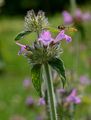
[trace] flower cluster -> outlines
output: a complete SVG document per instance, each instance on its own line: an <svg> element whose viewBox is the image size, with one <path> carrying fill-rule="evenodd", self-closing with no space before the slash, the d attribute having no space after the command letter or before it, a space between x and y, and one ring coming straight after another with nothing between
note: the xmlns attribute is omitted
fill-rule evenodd
<svg viewBox="0 0 91 120"><path fill-rule="evenodd" d="M66 104L65 103L71 104L72 103L77 104L81 103L81 100L79 96L78 98L77 91L78 90L74 89L72 91L71 90L69 94L65 89L61 89L61 88L57 90L57 93L62 96L61 97L60 99L62 99L62 103Z"/></svg>
<svg viewBox="0 0 91 120"><path fill-rule="evenodd" d="M40 34L38 39L35 41L33 46L24 45L19 43L20 42L16 42L16 44L20 46L20 51L18 53L19 55L23 53L23 54L29 58L30 62L36 64L36 63L40 64L53 58L53 57L57 57L59 54L60 53L62 52L62 49L59 50L59 42L60 44L61 40L65 39L67 42L71 42L72 38L69 36L65 34L65 30L63 30L59 31L58 35L54 38L52 36L51 32L48 30L43 30Z"/></svg>
<svg viewBox="0 0 91 120"><path fill-rule="evenodd" d="M74 88L69 90L68 88L68 90L60 88L59 88L56 90L57 94L57 102L59 106L59 115L62 107L63 109L63 117L65 120L69 118L70 119L71 119L70 116L72 116L75 111L75 106L79 105L81 103L81 99L79 95L78 97L77 89Z"/></svg>
<svg viewBox="0 0 91 120"><path fill-rule="evenodd" d="M37 42L40 41L44 46L48 46L52 43L53 44L55 44L59 42L64 39L68 42L71 42L72 38L69 36L65 34L65 30L60 31L56 37L54 38L52 38L51 32L48 30L43 30L40 35ZM21 54L27 50L27 46L19 43L20 42L16 42L16 44L20 46L21 48L18 54Z"/></svg>
<svg viewBox="0 0 91 120"><path fill-rule="evenodd" d="M63 11L62 16L63 14L64 23L67 24L71 24L75 22L79 22L90 21L91 19L91 13L88 12L82 13L83 12L79 9L77 9L74 14L74 16L72 16L69 12L65 11Z"/></svg>
<svg viewBox="0 0 91 120"><path fill-rule="evenodd" d="M44 98L39 98L39 100L35 102L35 100L30 96L28 97L27 97L25 102L26 106L33 108L31 107L36 106L45 106L46 103L45 102Z"/></svg>
<svg viewBox="0 0 91 120"><path fill-rule="evenodd" d="M41 33L39 38L38 41L42 41L40 42L44 44L43 45L47 46L51 43L55 43L54 44L59 42L64 39L66 39L67 42L71 42L71 40L72 40L70 36L66 35L64 30L63 30L61 31L60 31L58 35L57 34L56 38L52 38L51 33L48 31L42 31L42 33Z"/></svg>
<svg viewBox="0 0 91 120"><path fill-rule="evenodd" d="M82 101L81 100L77 95L77 90L75 89L73 89L69 96L66 98L66 101L69 103L74 102L72 103L78 104Z"/></svg>
<svg viewBox="0 0 91 120"><path fill-rule="evenodd" d="M70 36L66 35L64 30L60 31L56 37L54 39L52 36L50 31L48 30L43 30L40 34L38 39L37 42L34 42L34 45L31 47L27 45L20 44L19 42L16 42L17 45L20 46L20 51L18 53L19 55L22 54L22 53L30 59L31 63L37 63L35 62L39 63L44 62L46 60L48 60L52 58L53 57L58 56L58 54L62 51L59 51L58 47L59 45L57 44L61 42L60 41L64 39L68 42L71 42L72 38Z"/></svg>

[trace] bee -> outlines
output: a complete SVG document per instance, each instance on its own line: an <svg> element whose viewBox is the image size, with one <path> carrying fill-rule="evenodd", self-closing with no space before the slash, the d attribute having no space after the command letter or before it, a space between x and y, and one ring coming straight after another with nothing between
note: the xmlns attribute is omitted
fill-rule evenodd
<svg viewBox="0 0 91 120"><path fill-rule="evenodd" d="M58 28L60 30L65 30L66 27L63 25L59 25Z"/></svg>
<svg viewBox="0 0 91 120"><path fill-rule="evenodd" d="M59 25L58 28L60 30L67 30L71 32L76 32L77 30L77 29L73 27L68 27L70 26L67 27L63 25Z"/></svg>

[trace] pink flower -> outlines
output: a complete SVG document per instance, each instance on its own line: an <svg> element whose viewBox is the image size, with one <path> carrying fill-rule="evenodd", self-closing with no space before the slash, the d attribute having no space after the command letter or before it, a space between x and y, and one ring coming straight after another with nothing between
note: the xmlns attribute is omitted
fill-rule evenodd
<svg viewBox="0 0 91 120"><path fill-rule="evenodd" d="M82 13L80 9L77 9L75 12L75 18L79 19L77 20L87 21L91 20L91 14L88 12Z"/></svg>
<svg viewBox="0 0 91 120"><path fill-rule="evenodd" d="M57 89L57 92L61 94L63 94L67 91L64 90L66 89L61 88Z"/></svg>
<svg viewBox="0 0 91 120"><path fill-rule="evenodd" d="M51 34L48 30L46 31L45 29L43 32L42 30L42 34L41 32L39 39L38 37L38 42L39 40L42 44L43 42L43 45L48 46L53 40L52 36L51 38Z"/></svg>
<svg viewBox="0 0 91 120"><path fill-rule="evenodd" d="M91 84L91 82L87 76L83 75L84 76L80 76L80 83L84 85L88 85Z"/></svg>
<svg viewBox="0 0 91 120"><path fill-rule="evenodd" d="M60 31L58 35L57 35L55 39L51 37L51 33L47 30L48 31L43 31L40 35L39 39L37 40L43 43L43 45L48 46L51 42L55 43L59 42L64 39L66 39L67 42L71 42L71 40L72 40L70 36L66 35L64 30Z"/></svg>
<svg viewBox="0 0 91 120"><path fill-rule="evenodd" d="M26 49L26 45L21 44L17 42L16 43L17 45L21 47L19 53L18 51L18 55L22 54Z"/></svg>
<svg viewBox="0 0 91 120"><path fill-rule="evenodd" d="M23 85L25 88L29 88L31 85L31 81L29 79L25 79L23 82Z"/></svg>
<svg viewBox="0 0 91 120"><path fill-rule="evenodd" d="M87 21L91 20L91 15L88 11L87 13L84 13L82 17L83 21Z"/></svg>
<svg viewBox="0 0 91 120"><path fill-rule="evenodd" d="M54 41L54 43L56 43L63 39L66 39L67 42L71 42L72 40L72 38L70 36L66 35L64 30L62 30L57 36Z"/></svg>
<svg viewBox="0 0 91 120"><path fill-rule="evenodd" d="M82 19L83 14L82 13L80 9L77 9L75 12L75 18L80 19L78 20Z"/></svg>
<svg viewBox="0 0 91 120"><path fill-rule="evenodd" d="M71 42L72 40L72 38L70 36L66 35L65 34L65 38L67 42Z"/></svg>
<svg viewBox="0 0 91 120"><path fill-rule="evenodd" d="M75 89L73 89L70 95L66 98L66 102L71 103L79 104L81 101L82 100L78 97L77 96L77 90Z"/></svg>
<svg viewBox="0 0 91 120"><path fill-rule="evenodd" d="M62 15L63 15L65 25L66 24L71 24L73 20L72 16L66 11L63 11Z"/></svg>
<svg viewBox="0 0 91 120"><path fill-rule="evenodd" d="M73 17L70 13L66 12L68 11L63 11L62 16L63 14L64 23L66 24L70 24L76 21L77 22L82 22L91 20L91 14L89 12L83 13L80 9L76 9L76 10Z"/></svg>
<svg viewBox="0 0 91 120"><path fill-rule="evenodd" d="M32 107L34 105L34 101L32 97L27 97L26 101L25 102L27 106Z"/></svg>
<svg viewBox="0 0 91 120"><path fill-rule="evenodd" d="M44 98L40 98L39 101L39 105L45 105L45 102Z"/></svg>

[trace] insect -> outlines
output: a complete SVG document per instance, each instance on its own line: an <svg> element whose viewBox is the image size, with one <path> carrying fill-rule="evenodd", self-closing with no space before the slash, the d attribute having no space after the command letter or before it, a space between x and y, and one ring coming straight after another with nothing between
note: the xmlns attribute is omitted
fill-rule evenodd
<svg viewBox="0 0 91 120"><path fill-rule="evenodd" d="M69 27L68 25L68 27L63 25L59 25L58 28L60 30L66 30L72 32L76 32L77 30L77 29L73 27Z"/></svg>

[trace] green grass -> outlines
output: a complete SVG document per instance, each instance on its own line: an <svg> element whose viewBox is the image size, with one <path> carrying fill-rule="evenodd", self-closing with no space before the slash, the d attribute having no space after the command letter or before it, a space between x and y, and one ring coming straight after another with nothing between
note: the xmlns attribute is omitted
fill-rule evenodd
<svg viewBox="0 0 91 120"><path fill-rule="evenodd" d="M35 99L37 96L37 94L33 87L31 88L29 92L25 91L22 84L23 80L27 77L30 76L30 66L27 62L26 58L25 58L22 56L18 56L17 54L19 50L19 48L15 43L14 39L17 33L18 33L23 30L23 23L24 23L22 18L4 18L0 19L0 51L2 54L3 62L5 63L5 67L2 74L0 74L0 120L10 120L10 118L14 115L20 115L25 117L26 119L27 120L35 120L35 116L39 113L38 110L33 111L32 109L28 109L25 104L26 95L27 96L33 96ZM79 75L83 74L87 74L91 76L91 68L88 62L88 61L91 57L91 39L90 41L91 35L90 37L91 31L91 23L87 23L85 24L84 24L86 31L87 40L85 43L85 48L87 49L81 50L79 52L79 58L78 71ZM64 52L62 55L62 59L63 59L65 64L66 70L70 70L75 68L73 68L75 65L75 53L72 53L71 50L72 49L75 47L74 41L73 39L72 43L66 44L65 40L62 44L63 50L64 48ZM54 17L49 19L50 23L55 27L60 24L62 23L62 21L60 17L60 15L55 15ZM29 44L31 39L31 43L32 41L32 36L34 40L34 34L33 34L23 39L23 43L25 39L26 39ZM88 113L88 109L87 112L84 110L87 107L84 107L80 115L77 113L78 116L83 116L81 115L85 113L87 115ZM78 107L77 110L80 111L80 107ZM84 42L82 41L83 42L79 42L79 45ZM80 120L77 116L77 119L75 120ZM90 90L91 92L91 89L89 89Z"/></svg>

